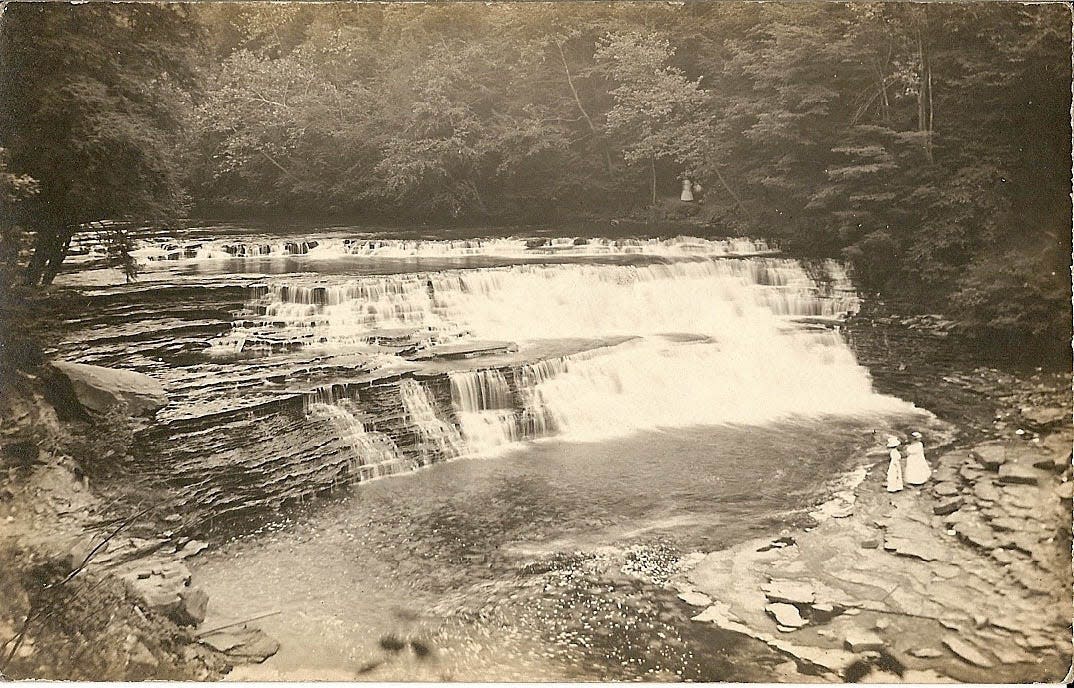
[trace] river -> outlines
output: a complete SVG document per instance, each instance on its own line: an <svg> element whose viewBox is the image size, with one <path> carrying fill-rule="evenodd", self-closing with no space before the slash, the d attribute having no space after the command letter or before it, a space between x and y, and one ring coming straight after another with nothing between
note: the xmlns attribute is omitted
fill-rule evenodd
<svg viewBox="0 0 1074 688"><path fill-rule="evenodd" d="M662 585L680 556L717 549L798 524L839 478L876 456L877 435L929 424L930 416L903 400L877 393L839 328L861 303L842 267L834 261L801 262L747 238L583 238L540 235L451 238L391 237L345 228L279 232L217 227L143 240L137 253L147 266L138 282L125 285L86 256L84 268L59 280L88 294L86 310L70 322L57 352L70 360L133 368L160 378L173 400L138 437L139 479L215 547L195 566L196 583L211 595L209 627L274 611L257 623L283 645L265 664L237 668L231 677L249 679L491 680L758 680L780 659L763 649L689 621L690 610Z"/></svg>

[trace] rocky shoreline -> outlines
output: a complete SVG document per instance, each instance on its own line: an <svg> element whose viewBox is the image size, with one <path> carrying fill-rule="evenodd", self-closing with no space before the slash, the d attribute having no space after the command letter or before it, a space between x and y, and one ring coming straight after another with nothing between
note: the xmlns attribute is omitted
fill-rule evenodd
<svg viewBox="0 0 1074 688"><path fill-rule="evenodd" d="M1071 446L1074 434L1065 413L1043 413L1038 409L1026 415L1049 426L1039 432L1011 431L1002 438L930 455L934 478L926 485L890 494L884 489L885 456L878 450L875 465L859 472L857 485L843 489L813 513L817 526L777 538L749 541L724 551L693 555L673 582L683 600L700 609L694 620L757 639L791 659L781 680L948 682L1057 682L1069 677L1071 655Z"/></svg>
<svg viewBox="0 0 1074 688"><path fill-rule="evenodd" d="M205 680L222 678L235 664L262 661L276 652L278 645L258 629L242 623L219 629L198 629L206 614L208 595L194 586L187 560L203 551L208 544L180 535L180 516L156 514L150 506L115 524L113 506L91 488L85 465L71 456L71 433L95 428L100 415L121 401L127 412L151 412L168 400L156 382L136 373L87 366L44 367L36 374L22 372L4 383L4 422L0 429L6 473L0 479L0 673L10 679L97 680ZM58 394L53 387L58 370L72 386Z"/></svg>

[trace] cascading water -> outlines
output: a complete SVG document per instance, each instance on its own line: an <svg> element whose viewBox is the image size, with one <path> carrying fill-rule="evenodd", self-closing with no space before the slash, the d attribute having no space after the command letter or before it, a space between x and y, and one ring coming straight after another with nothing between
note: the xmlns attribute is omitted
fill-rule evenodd
<svg viewBox="0 0 1074 688"><path fill-rule="evenodd" d="M557 237L541 239L519 237L481 238L458 240L413 240L369 238L332 232L316 238L305 236L282 237L253 235L240 240L178 238L165 236L147 237L136 242L135 257L151 262L170 261L200 262L239 258L271 258L300 256L311 259L366 258L454 258L478 256L512 258L532 256L573 256L580 257L636 255L686 256L699 255L718 256L763 254L775 251L762 240L740 237L705 239L683 236L667 239ZM106 247L89 235L86 240L77 242L80 252L90 255L106 253Z"/></svg>
<svg viewBox="0 0 1074 688"><path fill-rule="evenodd" d="M452 403L461 426L462 434L471 452L485 454L526 437L534 437L521 423L512 392L503 373L497 370L479 370L467 372L454 372L449 374L451 389Z"/></svg>
<svg viewBox="0 0 1074 688"><path fill-rule="evenodd" d="M460 455L463 451L463 441L457 429L438 415L434 402L426 388L416 381L408 379L400 382L399 387L400 398L410 424L420 439L418 447L423 459L423 463L428 463L440 457L451 458Z"/></svg>
<svg viewBox="0 0 1074 688"><path fill-rule="evenodd" d="M366 344L385 330L404 328L427 331L446 338L468 335L478 338L516 340L686 333L713 335L726 331L731 323L793 317L836 319L857 309L858 301L843 270L833 262L825 266L829 284L822 291L797 262L783 259L717 260L705 259L646 265L603 265L573 264L526 265L492 269L373 277L334 283L271 282L258 289L250 312L230 333L213 344L217 351L233 352L239 340L248 348L263 343L269 347L304 346L333 350Z"/></svg>
<svg viewBox="0 0 1074 688"><path fill-rule="evenodd" d="M334 403L314 402L309 405L309 414L314 417L326 419L334 426L340 438L349 448L352 454L348 472L353 479L364 481L410 471L416 467L415 462L405 457L391 439L384 434L370 430L366 426L359 418L359 413L350 399L344 399Z"/></svg>
<svg viewBox="0 0 1074 688"><path fill-rule="evenodd" d="M770 258L704 259L640 265L553 264L370 277L340 282L271 281L258 290L251 317L236 326L232 338L286 340L329 353L366 345L381 332L406 326L429 334L432 341L498 339L524 342L523 350L555 351L558 342L588 340L584 352L475 370L449 370L452 419L439 415L425 387L411 380L400 384L400 397L424 450L440 457L491 453L522 440L556 435L578 439L599 439L649 428L720 424L760 424L797 416L864 415L905 412L909 405L874 393L869 379L835 329L801 325L797 319L836 321L859 306L843 268L831 261L806 269L797 261Z"/></svg>
<svg viewBox="0 0 1074 688"><path fill-rule="evenodd" d="M401 241L340 237L245 237L156 244L170 261L213 261L222 255L243 258L226 270L248 273L245 305L238 285L210 280L189 297L192 317L205 318L205 299L227 297L220 321L206 321L210 335L192 334L166 363L172 349L150 333L135 341L123 329L87 347L85 337L70 342L80 361L110 364L117 357L162 378L173 401L157 417L168 425L149 438L163 470L191 487L184 499L191 505L227 496L227 510L254 504L274 507L342 480L365 480L448 459L498 453L532 439L596 440L660 428L789 422L825 416L872 417L913 413L911 405L876 393L837 330L840 319L858 309L858 299L842 267L831 260L809 263L773 256L763 241L694 239ZM507 256L499 263L437 263L427 257ZM153 263L146 272L198 275L202 267ZM291 256L342 260L292 264ZM372 267L380 257L397 261L386 268ZM255 417L260 435L249 431Z"/></svg>

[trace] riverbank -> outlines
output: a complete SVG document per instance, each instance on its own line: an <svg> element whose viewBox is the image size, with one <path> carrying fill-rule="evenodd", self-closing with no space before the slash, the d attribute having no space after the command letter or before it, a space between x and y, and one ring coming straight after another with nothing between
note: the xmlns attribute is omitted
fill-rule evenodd
<svg viewBox="0 0 1074 688"><path fill-rule="evenodd" d="M91 487L89 462L106 463L118 458L103 451L76 459L76 447L86 448L85 436L108 430L108 440L93 447L111 446L121 453L123 429L134 420L119 420L114 412L101 416L70 398L76 408L57 403L54 369L44 365L35 371L9 371L4 382L0 445L4 471L0 476L0 670L5 678L67 680L209 680L221 678L237 663L264 660L277 646L257 629L232 627L216 633L197 627L203 621L208 598L192 583L187 561L205 549L206 544L178 535L175 520L146 507L117 523L113 504ZM104 384L94 389L78 388L82 398L112 399ZM234 642L221 649L220 638L224 631Z"/></svg>
<svg viewBox="0 0 1074 688"><path fill-rule="evenodd" d="M1073 435L1067 409L1021 408L1008 413L994 440L955 447L929 457L934 476L926 485L889 494L883 487L887 456L877 451L876 463L859 474L860 482L839 492L813 513L817 525L773 539L756 539L722 551L692 556L688 569L673 581L682 598L700 609L694 620L761 641L794 661L795 669L783 680L854 680L936 682L1059 682L1067 676L1071 657L1071 477L1070 454Z"/></svg>

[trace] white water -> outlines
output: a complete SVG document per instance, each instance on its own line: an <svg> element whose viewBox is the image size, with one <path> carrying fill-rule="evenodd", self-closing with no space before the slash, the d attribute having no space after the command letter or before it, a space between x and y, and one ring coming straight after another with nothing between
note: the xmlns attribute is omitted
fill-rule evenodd
<svg viewBox="0 0 1074 688"><path fill-rule="evenodd" d="M535 433L527 433L516 412L514 396L503 374L498 369L450 373L452 403L460 423L461 432L471 452L486 454L526 438L538 437Z"/></svg>
<svg viewBox="0 0 1074 688"><path fill-rule="evenodd" d="M270 258L302 256L313 259L364 258L446 258L479 256L509 258L546 255L565 256L651 255L658 256L713 256L750 255L775 252L765 241L747 238L705 239L681 236L669 239L617 239L560 237L545 239L531 239L518 237L453 240L416 240L370 239L338 233L315 238L306 235L290 237L252 236L239 241L219 239L203 240L173 237L155 237L138 241L133 255L141 260L198 262L237 258ZM82 248L91 255L104 250L91 241Z"/></svg>
<svg viewBox="0 0 1074 688"><path fill-rule="evenodd" d="M401 382L399 388L402 403L410 423L421 439L419 444L423 457L423 463L429 463L437 457L431 454L434 450L439 456L452 457L461 455L464 445L458 431L453 425L438 416L434 402L426 388L414 380L408 379Z"/></svg>
<svg viewBox="0 0 1074 688"><path fill-rule="evenodd" d="M824 266L827 283L819 286L796 261L781 259L719 260L703 259L651 265L526 265L478 270L371 277L341 282L275 280L268 283L248 320L214 343L218 351L234 351L241 341L247 349L261 341L272 344L284 341L331 350L366 343L383 329L418 328L446 337L469 335L475 338L515 341L557 338L622 336L679 333L718 335L742 324L757 330L770 329L786 317L838 318L858 309L858 301L843 270L833 261Z"/></svg>
<svg viewBox="0 0 1074 688"><path fill-rule="evenodd" d="M377 348L378 340L407 332L426 342L504 341L525 343L544 352L541 360L516 362L501 370L475 360L475 369L450 372L451 408L439 408L425 385L409 379L401 381L398 395L420 451L420 464L457 456L497 453L524 440L553 436L586 441L626 435L643 430L704 425L758 425L829 416L876 418L917 413L911 404L874 393L868 372L859 365L834 325L860 305L843 268L831 260L808 269L797 261L771 257L729 258L712 256L729 247L758 249L756 244L680 240L617 242L613 250L680 252L684 257L631 264L556 263L359 277L291 276L265 282L232 332L212 343L216 352L299 347L327 357L350 351L394 359L391 348ZM418 255L449 252L527 250L521 240L476 240L469 242L371 242L348 244L348 250ZM593 341L592 350L556 356L557 341ZM561 239L548 250L594 250L594 244L577 246ZM803 324L802 319L828 321L828 328ZM630 339L613 347L599 345L624 336Z"/></svg>
<svg viewBox="0 0 1074 688"><path fill-rule="evenodd" d="M389 437L381 433L369 430L359 418L359 413L350 399L344 399L333 403L314 402L310 404L308 412L314 417L328 420L351 452L350 474L362 481L407 472L415 468L414 464L406 459Z"/></svg>

